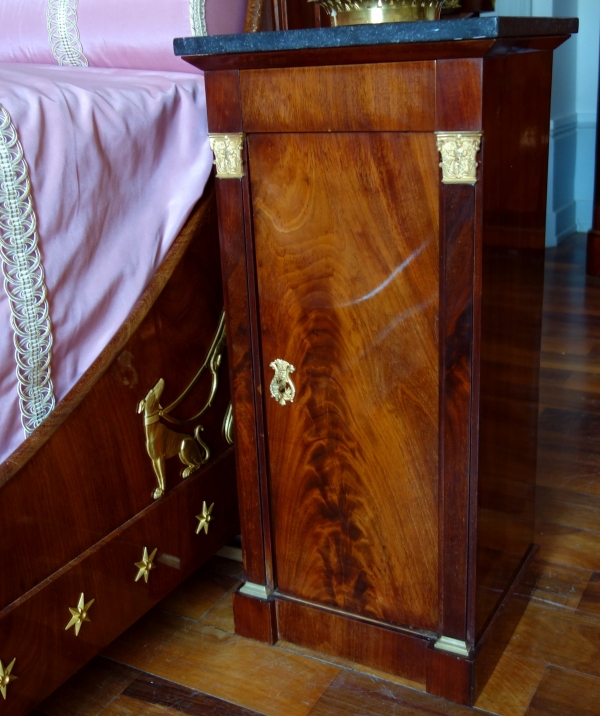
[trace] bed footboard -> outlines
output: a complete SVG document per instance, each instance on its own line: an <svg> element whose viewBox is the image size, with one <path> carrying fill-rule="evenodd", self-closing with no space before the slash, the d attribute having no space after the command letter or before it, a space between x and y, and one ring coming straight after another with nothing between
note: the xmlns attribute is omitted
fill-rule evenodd
<svg viewBox="0 0 600 716"><path fill-rule="evenodd" d="M0 468L0 660L5 676L10 665L5 700L0 697L3 715L26 713L147 610L239 531L233 450L222 431L230 400L225 351L209 356L221 323L222 297L214 189L210 186L125 324L83 378L35 433ZM138 414L139 405L159 383L164 411L151 420L176 436L176 450L162 450L162 489L157 494L157 473L148 443L147 416ZM197 444L195 462L181 460L181 439ZM208 356L210 369L198 372Z"/></svg>

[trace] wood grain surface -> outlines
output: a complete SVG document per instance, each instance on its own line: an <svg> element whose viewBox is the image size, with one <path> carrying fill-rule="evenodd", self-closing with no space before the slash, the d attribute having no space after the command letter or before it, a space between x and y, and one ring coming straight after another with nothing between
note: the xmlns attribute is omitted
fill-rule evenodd
<svg viewBox="0 0 600 716"><path fill-rule="evenodd" d="M525 715L527 716L595 716L598 712L598 705L600 701L600 679L582 674L577 674L565 669L549 665Z"/></svg>
<svg viewBox="0 0 600 716"><path fill-rule="evenodd" d="M437 650L431 645L427 650L427 667L426 671L427 677L426 689L429 694L437 695L454 702L471 706L473 698L473 661L445 651Z"/></svg>
<svg viewBox="0 0 600 716"><path fill-rule="evenodd" d="M279 598L276 602L279 633L280 638L315 650L361 663L371 668L397 675L414 682L424 683L426 678L426 657L427 647L430 641L416 632L398 630L376 623L350 618L345 614L311 606L307 604Z"/></svg>
<svg viewBox="0 0 600 716"><path fill-rule="evenodd" d="M548 122L552 76L552 52L537 52L509 56L485 58L483 70L483 110L484 154L482 166L484 182L484 245L526 248L544 250L549 131ZM517 169L516 160L540 169L531 176Z"/></svg>
<svg viewBox="0 0 600 716"><path fill-rule="evenodd" d="M440 191L441 237L440 264L442 303L440 319L442 346L440 353L441 376L440 417L440 554L440 607L438 631L442 634L462 641L466 641L466 628L468 580L470 438L471 425L473 364L473 302L475 211L475 193L473 185L443 185ZM432 661L437 664L443 661L436 656Z"/></svg>
<svg viewBox="0 0 600 716"><path fill-rule="evenodd" d="M221 699L242 705L265 716L306 716L314 704L339 672L339 667L232 634L158 610L156 610L135 625L105 652L105 656L118 662L130 664L149 673Z"/></svg>
<svg viewBox="0 0 600 716"><path fill-rule="evenodd" d="M5 462L0 477L0 609L6 606L154 502L152 496L157 479L146 451L143 418L135 411L139 402L160 377L166 379L162 402L167 406L187 385L203 362L223 309L219 273L214 270L219 260L214 194L210 190L199 217L186 228L129 317L100 356L42 426ZM220 430L229 399L226 364L220 369L220 385L212 409L203 417L204 437L215 457L228 449ZM192 416L209 395L210 377L207 373L176 411L177 418ZM181 483L181 462L175 458L167 461L167 489Z"/></svg>
<svg viewBox="0 0 600 716"><path fill-rule="evenodd" d="M238 532L237 506L233 453L230 448L229 455L194 475L144 511L0 613L0 640L3 654L12 654L17 659L19 679L10 684L11 697L3 707L3 716L17 716L27 712L113 640ZM85 601L95 600L88 612L90 621L83 624L79 635L65 628L70 618L69 607L76 607L81 593L85 593ZM137 572L135 564L141 560L144 547L158 550L148 582L135 579ZM195 534L197 523L195 515L201 512L203 500L215 504L209 533Z"/></svg>
<svg viewBox="0 0 600 716"><path fill-rule="evenodd" d="M546 216L546 189L548 142L548 122L551 81L551 52L540 52L520 56L485 58L483 65L483 187L483 230L481 252L481 306L480 407L478 444L479 480L478 492L477 585L470 616L469 630L478 640L487 621L513 578L523 556L534 539L538 404L544 270L543 257ZM528 181L516 167L518 160L539 168Z"/></svg>
<svg viewBox="0 0 600 716"><path fill-rule="evenodd" d="M504 593L502 599L493 616L479 640L476 649L476 656L474 664L473 695L473 700L477 699L482 692L490 676L493 672L526 609L535 587L536 570L533 566L533 561L538 551L537 546L531 545L516 574L511 574L510 587Z"/></svg>
<svg viewBox="0 0 600 716"><path fill-rule="evenodd" d="M600 615L600 572L593 572L578 604L579 609L584 613Z"/></svg>
<svg viewBox="0 0 600 716"><path fill-rule="evenodd" d="M275 602L272 598L267 600L252 597L237 591L233 594L233 610L237 634L268 644L274 644L277 640L277 623L275 607Z"/></svg>
<svg viewBox="0 0 600 716"><path fill-rule="evenodd" d="M273 5L276 16L276 30L282 30L297 29L317 27L328 27L330 24L330 18L320 6L316 3L308 3L303 0L271 0Z"/></svg>
<svg viewBox="0 0 600 716"><path fill-rule="evenodd" d="M499 661L497 666L487 683L484 691L476 701L476 708L504 716L523 716L538 686L546 668L546 664L505 652Z"/></svg>
<svg viewBox="0 0 600 716"><path fill-rule="evenodd" d="M211 72L205 72L205 85L207 100L208 128L210 132L223 133L242 133L242 116L239 92L240 73L236 70L231 70L217 73Z"/></svg>
<svg viewBox="0 0 600 716"><path fill-rule="evenodd" d="M97 657L79 670L74 678L69 680L49 697L32 713L36 716L42 713L48 716L79 716L84 713L92 712L99 713L105 708L126 688L139 676L140 672L128 666L109 661L101 657Z"/></svg>
<svg viewBox="0 0 600 716"><path fill-rule="evenodd" d="M272 524L269 497L267 445L264 436L265 417L263 396L265 392L262 382L262 347L259 326L259 314L256 265L254 261L248 261L247 269L248 300L251 325L251 347L254 403L258 438L256 447L259 469L262 521L264 540L266 586L272 591L275 587ZM253 228L253 216L249 172L249 157L246 143L246 150L244 154L245 169L242 183L246 257L255 256L255 238ZM255 519L255 515L250 515L250 519Z"/></svg>
<svg viewBox="0 0 600 716"><path fill-rule="evenodd" d="M436 82L436 131L476 131L482 129L482 95L483 85L482 78L484 61L479 58L439 60L435 62Z"/></svg>
<svg viewBox="0 0 600 716"><path fill-rule="evenodd" d="M382 131L433 130L435 122L435 62L406 62L374 65L275 69L258 71L241 71L240 76L244 128L245 132L332 131Z"/></svg>
<svg viewBox="0 0 600 716"><path fill-rule="evenodd" d="M163 673L176 686L206 695L215 681L228 684L219 697L262 714L276 701L277 716L287 716L286 706L280 699L280 690L290 689L311 716L369 714L376 716L488 715L527 716L586 716L597 712L600 677L596 672L600 634L600 569L593 571L569 563L569 557L579 558L588 549L589 559L598 559L598 549L593 550L593 539L598 537L584 500L572 499L573 493L593 497L600 494L600 450L597 437L600 426L600 386L598 368L600 349L600 282L585 277L585 234L547 251L540 402L542 409L539 436L538 480L545 494L540 506L546 519L558 518L560 499L571 493L561 525L539 520L536 541L546 540L542 557L556 556L560 562L537 561L538 579L531 605L476 704L476 709L460 706L418 691L424 685L413 681L406 686L398 680L346 660L279 641L275 648L248 641L249 649L229 640L233 621L231 595L223 592L234 582L223 580L223 561L213 559L177 592L177 599L163 602L135 633L125 635L118 655L125 664L135 664L148 673ZM141 673L108 660L101 667L80 672L34 715L75 716L154 714L155 704L137 699L146 692L133 684L130 697L118 697ZM302 691L305 683L315 683L306 663L337 668L309 697ZM216 610L224 617L211 635L227 633L217 642L201 628L211 623ZM181 693L182 712L196 714L185 697ZM284 656L292 651L306 658L292 662ZM197 666L209 647L208 665ZM232 563L232 576L240 576L239 566ZM354 637L351 643L357 650L360 638ZM552 499L549 491L557 489L557 500ZM568 541L569 548L561 549L561 541ZM182 620L164 614L181 614ZM143 698L164 698L147 694Z"/></svg>
<svg viewBox="0 0 600 716"><path fill-rule="evenodd" d="M563 609L559 610L545 608L543 604L532 602L528 606L507 649L508 652L539 661L543 661L576 671L595 676L600 678L600 622L596 615Z"/></svg>
<svg viewBox="0 0 600 716"><path fill-rule="evenodd" d="M433 629L437 626L437 591L438 277L437 224L438 162L433 135L374 134L253 136L249 139L265 386L273 375L268 363L280 357L297 367L293 377L298 389L295 402L284 407L266 396L277 579L281 592L397 623Z"/></svg>
<svg viewBox="0 0 600 716"><path fill-rule="evenodd" d="M335 679L310 712L310 716L348 716L352 715L385 716L467 716L473 713L472 709L410 689L404 688L383 680L349 670L344 670Z"/></svg>
<svg viewBox="0 0 600 716"><path fill-rule="evenodd" d="M193 716L260 716L257 712L199 692L190 688L186 688L155 676L138 672L137 678L124 689L121 696L107 713L116 716L132 716L130 710L143 716L149 716L151 707L156 707L156 713L164 716L186 714Z"/></svg>
<svg viewBox="0 0 600 716"><path fill-rule="evenodd" d="M342 620L341 613L404 625L466 641L472 648L506 595L532 542L534 435L541 290L538 251L543 230L551 49L564 39L552 37L381 48L332 48L193 59L208 69L239 70L242 122L247 140L250 187L243 189L248 331L244 339L252 354L247 384L253 383L260 503L267 582L274 552L273 584L279 611L279 634L311 646L311 629L298 603L319 605L340 620L320 641L330 650L370 660L370 644L351 652L359 631ZM479 671L469 662L432 651L428 656L428 689L470 704L513 629L501 620L488 629ZM433 130L484 130L476 185L441 184ZM282 407L269 394L272 361L278 358L294 365L295 402Z"/></svg>
<svg viewBox="0 0 600 716"><path fill-rule="evenodd" d="M244 567L246 580L260 584L266 584L265 550L261 503L261 488L257 450L257 433L249 298L248 292L243 207L242 183L238 179L219 180L218 186L219 228L221 243L221 263L223 275L223 286L227 316L228 351L235 431L236 457L241 527L244 543Z"/></svg>

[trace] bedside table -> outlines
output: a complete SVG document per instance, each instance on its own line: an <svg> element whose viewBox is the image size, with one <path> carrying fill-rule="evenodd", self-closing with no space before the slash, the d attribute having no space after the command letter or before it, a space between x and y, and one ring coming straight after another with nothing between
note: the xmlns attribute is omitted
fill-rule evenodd
<svg viewBox="0 0 600 716"><path fill-rule="evenodd" d="M532 587L527 570L533 557L537 416L552 51L577 29L577 20L487 18L474 20L366 26L177 40L176 52L205 71L210 132L216 158L221 245L234 411L238 478L246 584L233 597L237 633L271 643L280 638L422 682L430 692L470 705L476 699L519 619Z"/></svg>

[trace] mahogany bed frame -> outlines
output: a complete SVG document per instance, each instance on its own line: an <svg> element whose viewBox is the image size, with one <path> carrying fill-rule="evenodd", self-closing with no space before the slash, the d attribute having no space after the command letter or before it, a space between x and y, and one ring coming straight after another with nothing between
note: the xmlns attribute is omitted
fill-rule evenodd
<svg viewBox="0 0 600 716"><path fill-rule="evenodd" d="M155 500L156 476L147 450L143 415L136 413L140 402L161 377L164 381L163 404L177 399L199 370L221 321L222 297L214 185L212 181L125 324L48 419L0 467L0 710L4 716L28 712L239 532L233 449L222 432L229 403L228 369L215 358L216 392L211 407L189 428L178 426L177 433L189 433L201 422L203 442L210 447L210 459L183 481L181 462L174 457L166 461L166 490L163 498ZM182 419L193 414L208 400L214 377L208 369L172 414Z"/></svg>

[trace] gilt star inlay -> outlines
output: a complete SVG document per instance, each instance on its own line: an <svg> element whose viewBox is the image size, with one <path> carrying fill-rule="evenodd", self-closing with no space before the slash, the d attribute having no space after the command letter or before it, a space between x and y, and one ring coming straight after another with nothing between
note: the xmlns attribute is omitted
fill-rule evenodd
<svg viewBox="0 0 600 716"><path fill-rule="evenodd" d="M134 581L137 582L142 576L147 584L148 582L150 571L157 566L153 564L153 560L157 552L157 547L148 556L148 548L144 546L142 560L134 565L139 569Z"/></svg>
<svg viewBox="0 0 600 716"><path fill-rule="evenodd" d="M204 500L201 514L196 516L199 521L196 531L196 535L200 533L203 528L206 534L208 534L209 524L211 520L211 513L215 504L213 502L208 509L205 501Z"/></svg>
<svg viewBox="0 0 600 716"><path fill-rule="evenodd" d="M91 621L87 615L89 609L95 600L93 599L86 603L85 602L84 593L81 593L77 608L68 607L71 614L71 618L68 624L66 625L65 630L67 630L74 625L75 630L75 634L77 637L84 621Z"/></svg>
<svg viewBox="0 0 600 716"><path fill-rule="evenodd" d="M5 701L7 697L7 687L10 682L15 680L18 678L16 676L11 674L12 669L16 661L15 657L5 669L1 660L0 663L0 693Z"/></svg>

